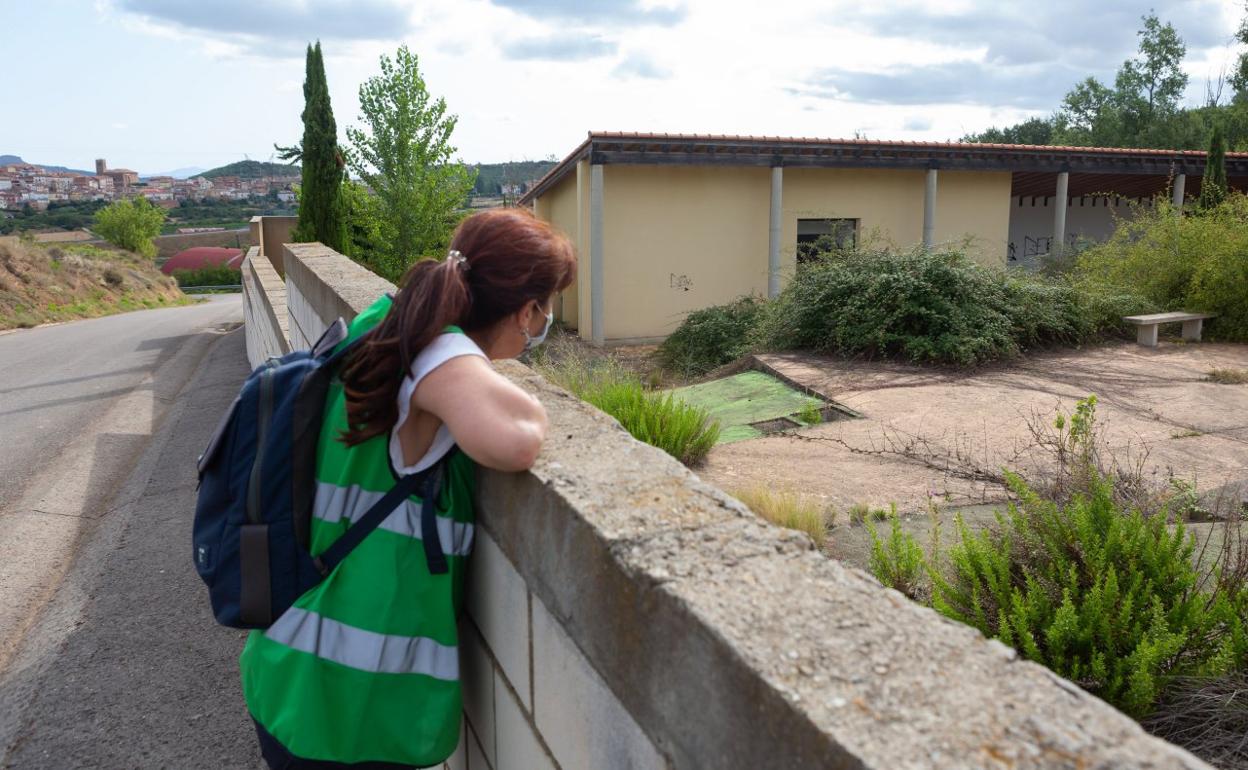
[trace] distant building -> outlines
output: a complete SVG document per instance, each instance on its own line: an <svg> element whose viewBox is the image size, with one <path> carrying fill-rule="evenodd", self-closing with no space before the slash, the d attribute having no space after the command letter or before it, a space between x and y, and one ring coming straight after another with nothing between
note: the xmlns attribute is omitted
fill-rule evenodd
<svg viewBox="0 0 1248 770"><path fill-rule="evenodd" d="M105 172L106 176L112 179L114 189L123 190L132 185L137 185L139 181L139 176L137 172L127 169L110 169Z"/></svg>
<svg viewBox="0 0 1248 770"><path fill-rule="evenodd" d="M107 170L106 160L102 158L97 158L95 161L96 176L101 176L105 174Z"/></svg>

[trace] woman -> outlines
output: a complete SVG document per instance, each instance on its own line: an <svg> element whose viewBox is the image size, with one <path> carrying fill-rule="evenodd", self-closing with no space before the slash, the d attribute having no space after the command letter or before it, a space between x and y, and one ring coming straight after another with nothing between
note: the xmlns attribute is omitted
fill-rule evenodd
<svg viewBox="0 0 1248 770"><path fill-rule="evenodd" d="M526 470L535 461L546 431L546 415L541 403L492 369L489 360L513 357L543 341L553 319L553 296L573 282L576 264L569 240L524 211L511 209L476 213L459 225L445 261L421 260L410 269L397 296L381 298L351 323L349 339L367 336L343 365L340 382L331 387L319 446L311 551L320 554L402 476L444 463L436 522L447 571L431 570L422 541L421 501L414 495L392 513L321 584L305 594L267 630L252 632L240 660L244 693L267 762L272 768L403 767L438 765L456 749L461 717L456 621L461 606L464 560L472 548L474 465L505 471Z"/></svg>

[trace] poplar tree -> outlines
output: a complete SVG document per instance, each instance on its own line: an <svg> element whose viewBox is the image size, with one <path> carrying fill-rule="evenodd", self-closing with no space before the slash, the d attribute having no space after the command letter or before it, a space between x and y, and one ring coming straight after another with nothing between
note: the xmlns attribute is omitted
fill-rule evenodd
<svg viewBox="0 0 1248 770"><path fill-rule="evenodd" d="M341 193L343 177L343 160L337 144L337 131L326 80L320 43L308 46L304 87L305 105L302 115L304 130L301 145L289 148L280 148L284 160L300 159L302 166L302 175L299 202L299 219L292 236L296 242L318 241L337 250L342 251L344 232Z"/></svg>
<svg viewBox="0 0 1248 770"><path fill-rule="evenodd" d="M1200 210L1208 210L1216 207L1227 197L1228 191L1225 163L1226 142L1221 125L1215 125L1212 135L1201 186L1198 203Z"/></svg>
<svg viewBox="0 0 1248 770"><path fill-rule="evenodd" d="M351 170L375 193L378 231L374 250L363 260L368 267L396 282L411 263L421 256L443 254L459 215L475 183L476 171L455 158L456 148L450 141L458 118L449 112L445 100L431 95L419 70L418 57L403 45L393 59L383 54L380 58L381 74L369 78L359 89L362 128L347 127L348 148L346 154Z"/></svg>

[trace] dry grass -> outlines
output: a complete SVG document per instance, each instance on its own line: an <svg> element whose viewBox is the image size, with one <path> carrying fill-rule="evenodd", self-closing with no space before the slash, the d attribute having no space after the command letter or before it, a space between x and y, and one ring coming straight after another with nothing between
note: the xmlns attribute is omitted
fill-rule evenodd
<svg viewBox="0 0 1248 770"><path fill-rule="evenodd" d="M1222 368L1210 370L1207 376L1207 381L1213 382L1219 384L1226 384L1230 385L1239 384L1248 384L1248 369Z"/></svg>
<svg viewBox="0 0 1248 770"><path fill-rule="evenodd" d="M1175 680L1157 712L1143 721L1145 728L1154 735L1186 748L1217 767L1242 769L1248 767L1248 678L1242 673L1216 679L1185 679Z"/></svg>
<svg viewBox="0 0 1248 770"><path fill-rule="evenodd" d="M822 548L826 540L828 528L832 523L832 517L822 509L819 503L807 496L790 489L776 490L760 485L733 491L735 497L757 514L772 523L787 528L802 531L809 535L818 547Z"/></svg>
<svg viewBox="0 0 1248 770"><path fill-rule="evenodd" d="M173 279L160 273L151 261L128 252L80 244L60 244L47 246L10 240L0 243L0 329L25 328L45 323L100 316L125 311L183 304L191 301L181 293Z"/></svg>

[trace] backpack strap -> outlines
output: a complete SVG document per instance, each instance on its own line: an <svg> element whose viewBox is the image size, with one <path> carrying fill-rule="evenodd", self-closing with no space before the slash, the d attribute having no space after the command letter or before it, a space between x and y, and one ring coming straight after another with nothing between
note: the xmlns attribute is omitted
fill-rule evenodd
<svg viewBox="0 0 1248 770"><path fill-rule="evenodd" d="M440 493L445 464L455 451L454 448L431 467L417 473L406 475L399 479L393 487L324 552L312 560L323 578L328 575L339 564L397 508L400 503L419 489L422 496L422 537L430 574L446 573L448 568L437 531L436 520L436 502Z"/></svg>
<svg viewBox="0 0 1248 770"><path fill-rule="evenodd" d="M331 353L332 345L324 348L324 344L334 336L330 334L342 324L340 320L323 335L313 352L318 357L324 356L319 366L304 378L294 405L292 417L292 461L291 468L293 529L297 544L306 551L310 549L310 525L316 487L315 470L319 438L328 390L338 367L350 353L362 344L364 334Z"/></svg>

